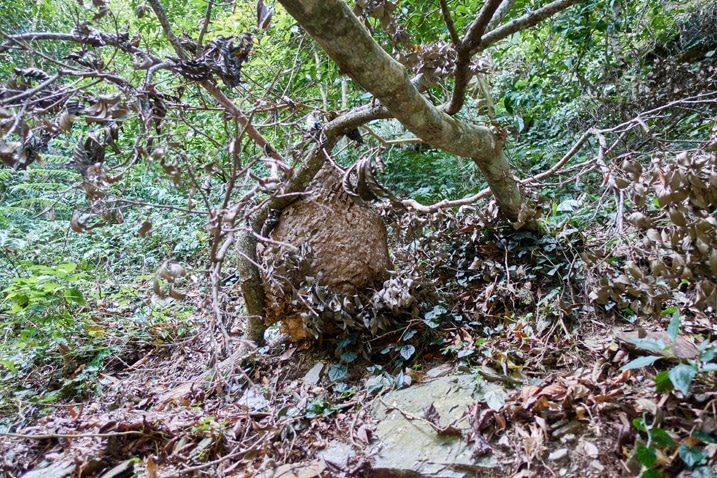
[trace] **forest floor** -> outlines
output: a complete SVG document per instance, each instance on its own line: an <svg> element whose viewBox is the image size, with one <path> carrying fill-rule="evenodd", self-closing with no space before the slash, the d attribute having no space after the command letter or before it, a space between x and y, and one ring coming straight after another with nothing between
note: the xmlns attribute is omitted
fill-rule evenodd
<svg viewBox="0 0 717 478"><path fill-rule="evenodd" d="M472 448L474 457L495 456L496 467L466 476L554 477L572 476L714 476L717 454L717 394L713 373L697 373L686 395L677 389L657 391L660 375L698 358L698 336L709 335L716 320L710 314L693 310L668 354L658 361L658 343L670 343L666 316L659 320L628 320L583 301L584 283L574 279L571 292L550 296L552 290L567 288L567 273L561 283L545 271L535 274L518 247L509 253L493 244L478 244L484 272L492 256L499 265L510 259L512 276L492 280L456 281L458 268L435 269L433 280L447 285L442 295L452 300L375 338L366 338L362 353L347 365L337 359L337 341L326 337L321 343L281 343L239 355L241 318L234 318L228 328L230 343L205 314L192 316L192 334L176 342L125 346L123 353L107 360L97 375L97 392L83 400L77 398L50 405L18 402L17 414L4 420L11 423L0 444L0 477L122 476L173 477L186 476L266 476L278 477L371 476L377 421L371 409L391 390L417 387L429 382L433 369L445 374L473 374L476 392L486 383L499 383L506 393L478 398L463 411L470 425L456 434ZM350 446L352 453L342 464L317 457L336 441ZM643 355L645 367L625 368L625 363ZM409 419L432 422L428 402L423 416ZM241 302L228 290L225 298L236 308ZM455 432L433 424L436 435ZM78 375L84 366L64 373ZM432 319L444 317L438 327Z"/></svg>
<svg viewBox="0 0 717 478"><path fill-rule="evenodd" d="M25 425L2 440L3 476L22 476L27 470L53 463L56 468L25 476L303 476L360 476L370 469L371 455L367 453L376 424L369 410L385 391L370 389L376 375L365 370L368 363L356 364L338 386L327 377L307 380L307 372L319 361L332 362L331 354L305 345L282 345L248 357L234 357L209 369L213 338L202 332L176 346L127 351L126 364L109 365L99 376L103 391L94 398L56 407L53 411L20 410ZM619 370L628 334L599 321L588 321L568 331L560 327L542 339L525 340L517 329L485 342L481 348L509 350L519 344L524 364L518 368L509 360L511 370L520 369L519 374L498 372L490 365L468 367L467 362L429 350L416 359L411 387L422 381L422 371L445 365L451 373L475 373L477 386L481 380L499 381L509 391L498 413L480 402L464 412L471 415L471 430L463 438L482 445L481 454L502 450L500 466L479 476L632 476L641 466L631 455L638 432L631 422L643 416L659 416L660 426L687 440L698 422L710 422L714 428L717 393L713 387L687 398L657 393L650 373ZM317 454L334 441L352 444L355 454L344 468L316 460ZM657 458L665 476L678 476L685 466L675 451L671 457L658 449ZM463 328L445 331L447 339L467 332ZM713 444L705 449L713 465L716 451ZM118 465L125 473L105 474ZM565 449L576 450L566 461Z"/></svg>

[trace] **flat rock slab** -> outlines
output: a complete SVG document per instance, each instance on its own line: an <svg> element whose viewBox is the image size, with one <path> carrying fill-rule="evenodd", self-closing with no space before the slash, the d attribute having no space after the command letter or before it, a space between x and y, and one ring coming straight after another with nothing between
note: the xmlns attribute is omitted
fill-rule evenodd
<svg viewBox="0 0 717 478"><path fill-rule="evenodd" d="M490 470L497 467L495 459L491 455L473 459L471 448L461 436L450 436L440 435L424 420L409 420L401 411L411 416L424 418L423 410L433 404L440 417L440 426L444 427L452 423L454 427L463 430L470 427L466 413L467 407L475 402L474 391L475 375L458 375L437 378L426 383L417 384L405 389L390 392L377 401L372 410L372 415L377 421L375 437L379 440L370 450L374 460L373 469L366 474L371 478L392 477L421 477L460 478L491 474ZM384 403L395 409L389 411Z"/></svg>

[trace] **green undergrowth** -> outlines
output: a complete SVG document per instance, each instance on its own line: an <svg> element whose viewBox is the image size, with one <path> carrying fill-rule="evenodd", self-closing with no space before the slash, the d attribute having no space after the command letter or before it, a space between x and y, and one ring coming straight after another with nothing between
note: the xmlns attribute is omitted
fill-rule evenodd
<svg viewBox="0 0 717 478"><path fill-rule="evenodd" d="M146 301L147 292L133 284L123 284L106 277L98 277L98 270L85 263L78 264L66 262L50 266L19 262L17 274L2 291L0 315L0 407L7 420L12 420L12 411L34 405L39 407L89 397L102 391L102 382L98 375L110 372L113 367L124 366L136 359L138 354L150 346L175 342L190 333L193 325L188 319L194 308L173 302L152 307Z"/></svg>

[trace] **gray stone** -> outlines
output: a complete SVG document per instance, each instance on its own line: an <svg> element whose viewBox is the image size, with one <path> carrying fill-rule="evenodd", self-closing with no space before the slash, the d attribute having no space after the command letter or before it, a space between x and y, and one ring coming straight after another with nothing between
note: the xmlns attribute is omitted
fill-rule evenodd
<svg viewBox="0 0 717 478"><path fill-rule="evenodd" d="M352 447L348 444L337 441L331 441L327 448L319 452L318 456L327 463L334 465L340 469L345 469L349 462L349 459L356 455Z"/></svg>
<svg viewBox="0 0 717 478"><path fill-rule="evenodd" d="M498 466L493 456L488 455L475 459L472 455L473 450L461 436L441 435L423 420L410 420L400 412L423 418L423 409L433 404L440 417L440 428L451 424L461 430L467 430L470 426L466 415L467 407L476 401L474 397L474 375L461 375L442 377L404 389L389 392L376 402L371 414L377 421L375 435L377 441L370 449L374 456L373 469L366 474L370 477L426 477L459 478L474 476ZM388 410L384 404L398 409Z"/></svg>
<svg viewBox="0 0 717 478"><path fill-rule="evenodd" d="M568 449L564 448L553 451L549 454L548 459L552 461L557 461L567 456L568 454Z"/></svg>
<svg viewBox="0 0 717 478"><path fill-rule="evenodd" d="M50 464L47 466L36 468L22 475L22 478L59 478L68 477L72 475L75 469L75 464L72 460Z"/></svg>
<svg viewBox="0 0 717 478"><path fill-rule="evenodd" d="M303 378L303 382L308 385L315 385L319 382L324 365L325 364L321 362L317 362L306 374Z"/></svg>

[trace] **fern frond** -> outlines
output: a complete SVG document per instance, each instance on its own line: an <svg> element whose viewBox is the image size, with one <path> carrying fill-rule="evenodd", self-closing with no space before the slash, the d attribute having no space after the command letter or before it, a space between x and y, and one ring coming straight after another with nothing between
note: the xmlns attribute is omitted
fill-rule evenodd
<svg viewBox="0 0 717 478"><path fill-rule="evenodd" d="M29 181L36 178L60 180L61 179L71 181L79 180L81 176L78 172L73 169L66 169L68 168L60 169L32 168L22 172L24 182L25 181Z"/></svg>
<svg viewBox="0 0 717 478"><path fill-rule="evenodd" d="M10 207L21 208L26 209L33 206L42 206L44 207L53 205L57 206L61 206L61 203L52 198L37 197L35 198L28 198L19 200L14 202L10 204Z"/></svg>
<svg viewBox="0 0 717 478"><path fill-rule="evenodd" d="M71 159L67 156L60 155L44 154L43 154L42 157L43 162L48 163L55 164L59 164L63 165L69 161Z"/></svg>
<svg viewBox="0 0 717 478"><path fill-rule="evenodd" d="M14 194L20 192L30 192L34 193L51 192L58 192L66 190L68 186L66 184L49 182L40 182L34 183L26 182L14 186L9 190Z"/></svg>

